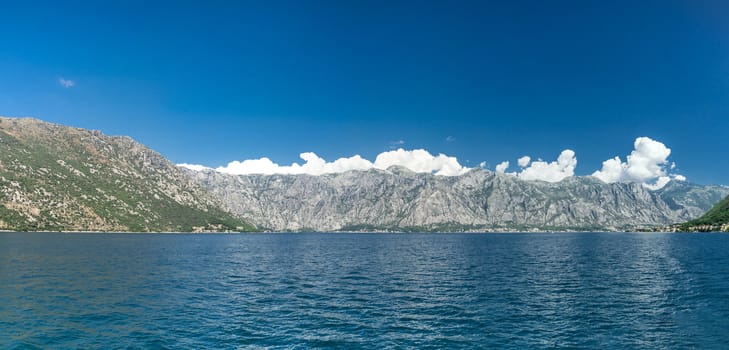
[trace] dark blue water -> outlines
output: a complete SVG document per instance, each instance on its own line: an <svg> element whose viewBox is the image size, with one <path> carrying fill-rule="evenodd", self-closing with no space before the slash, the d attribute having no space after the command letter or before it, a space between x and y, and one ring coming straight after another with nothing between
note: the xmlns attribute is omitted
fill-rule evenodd
<svg viewBox="0 0 729 350"><path fill-rule="evenodd" d="M238 235L109 234L44 234L0 233L0 348L156 348L160 349L241 348L461 348L490 347L515 349L565 347L590 348L720 348L729 346L729 234L260 234Z"/></svg>

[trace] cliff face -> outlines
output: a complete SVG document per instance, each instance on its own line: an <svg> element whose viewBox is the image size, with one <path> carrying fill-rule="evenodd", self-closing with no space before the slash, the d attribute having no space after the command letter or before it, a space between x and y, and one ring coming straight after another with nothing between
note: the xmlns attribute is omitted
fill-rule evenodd
<svg viewBox="0 0 729 350"><path fill-rule="evenodd" d="M99 132L62 126L31 119L0 118L0 230L82 230L105 231L177 231L247 229L252 227L220 209L218 202L203 189L162 156L128 137L108 137Z"/></svg>
<svg viewBox="0 0 729 350"><path fill-rule="evenodd" d="M262 228L273 230L436 230L451 231L474 230L528 230L533 229L618 230L665 225L685 221L703 213L722 197L729 194L729 187L703 186L679 183L658 191L651 191L638 184L605 184L591 177L573 177L557 183L520 180L513 176L477 169L461 176L449 177L411 172L402 168L391 168L386 171L378 170L358 171L318 176L300 175L258 175L236 176L209 171L184 170L199 183L220 198L229 210Z"/></svg>

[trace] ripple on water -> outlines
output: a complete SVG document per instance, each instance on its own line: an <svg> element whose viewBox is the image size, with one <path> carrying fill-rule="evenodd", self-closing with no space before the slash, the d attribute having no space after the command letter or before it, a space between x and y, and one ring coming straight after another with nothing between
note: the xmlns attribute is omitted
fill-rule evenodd
<svg viewBox="0 0 729 350"><path fill-rule="evenodd" d="M1 233L0 244L0 348L18 349L49 348L144 348L157 349L240 348L469 348L476 347L519 348L567 347L662 348L717 348L729 343L729 240L727 235L692 234L337 234L175 235L35 234Z"/></svg>

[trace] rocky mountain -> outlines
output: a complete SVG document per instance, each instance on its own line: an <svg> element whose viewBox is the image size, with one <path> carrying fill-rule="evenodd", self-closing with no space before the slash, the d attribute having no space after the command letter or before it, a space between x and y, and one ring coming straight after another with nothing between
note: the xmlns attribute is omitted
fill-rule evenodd
<svg viewBox="0 0 729 350"><path fill-rule="evenodd" d="M253 175L239 176L223 174L211 170L199 171L184 169L198 183L220 198L227 209L263 229L300 231L305 230L329 231L346 230L446 231L539 230L625 230L666 225L696 218L729 193L729 188L721 186L704 186L674 181L659 191L652 191L638 184L618 183L606 184L592 177L572 177L556 183L521 180L513 176L476 168L463 175L451 177L412 172L403 168L392 167L387 170L354 171L319 176L301 175Z"/></svg>
<svg viewBox="0 0 729 350"><path fill-rule="evenodd" d="M679 229L683 231L720 231L729 232L729 196L722 200L706 213L700 217L683 224L679 226Z"/></svg>
<svg viewBox="0 0 729 350"><path fill-rule="evenodd" d="M62 126L31 119L0 118L0 230L141 231L197 231L254 230L252 224L261 229L281 231L340 231L345 230L446 231L541 230L619 230L649 228L675 224L697 218L729 194L729 187L705 186L673 181L659 191L651 191L638 184L606 184L592 177L572 177L557 183L521 180L513 176L476 168L461 176L437 176L395 167L384 170L353 171L318 176L302 175L228 175L209 170L195 171L175 166L159 154L127 137L106 136L100 132Z"/></svg>
<svg viewBox="0 0 729 350"><path fill-rule="evenodd" d="M62 126L31 119L0 118L0 230L141 231L158 231L249 230L254 228L221 209L218 201L161 155L127 137L108 137L100 132Z"/></svg>

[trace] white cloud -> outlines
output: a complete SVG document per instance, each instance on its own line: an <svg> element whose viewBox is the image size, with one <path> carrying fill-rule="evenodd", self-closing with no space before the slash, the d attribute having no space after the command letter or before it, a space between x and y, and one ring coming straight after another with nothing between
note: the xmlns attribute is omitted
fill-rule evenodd
<svg viewBox="0 0 729 350"><path fill-rule="evenodd" d="M238 175L257 174L303 174L316 175L347 172L351 170L386 169L392 166L401 166L416 172L447 176L456 176L466 173L470 168L462 166L455 157L442 154L434 155L423 149L407 150L400 148L380 153L373 162L358 155L337 159L330 162L311 152L300 153L300 157L304 162L300 164L295 162L289 165L280 165L265 157L231 162L214 170L219 172ZM646 137L640 137L635 140L634 149L624 162L617 156L603 162L601 170L596 171L591 175L607 183L620 182L633 182L640 183L650 189L660 189L672 180L685 181L685 176L667 173L667 168L675 168L675 164L667 162L671 151L662 143ZM573 176L577 165L577 160L574 150L567 149L562 151L556 160L549 162L538 159L534 161L528 155L518 159L517 164L522 169L518 172L506 172L510 165L509 161L500 162L495 168L496 172L516 176L520 179L530 181L537 180L549 182L558 182ZM179 164L179 166L198 171L212 168L193 164ZM487 163L482 161L478 167L485 168ZM392 143L397 145L405 142L400 140Z"/></svg>
<svg viewBox="0 0 729 350"><path fill-rule="evenodd" d="M653 190L662 188L673 178L679 181L685 181L685 177L678 175L668 175L666 169L668 167L668 158L671 153L671 149L667 148L663 143L651 139L647 137L638 137L634 143L634 150L627 157L627 162L622 162L621 158L617 156L603 162L602 169L595 172L591 175L607 183L622 182L632 182L641 183L648 188ZM675 168L675 164L671 163L670 168Z"/></svg>
<svg viewBox="0 0 729 350"><path fill-rule="evenodd" d="M654 184L645 183L642 185L651 190L657 190L663 188L667 183L671 181L671 178L667 176L662 176L658 178Z"/></svg>
<svg viewBox="0 0 729 350"><path fill-rule="evenodd" d="M622 180L624 171L624 167L627 167L627 164L624 165L621 160L618 156L614 158L603 161L601 170L595 172L591 175L607 183L612 183L617 182Z"/></svg>
<svg viewBox="0 0 729 350"><path fill-rule="evenodd" d="M510 161L506 161L502 162L497 165L496 164L495 171L498 173L505 173L505 172L508 168L510 163L508 162Z"/></svg>
<svg viewBox="0 0 729 350"><path fill-rule="evenodd" d="M66 88L70 88L74 86L75 84L75 82L74 81L69 79L65 79L62 77L58 79L58 83L63 87Z"/></svg>
<svg viewBox="0 0 729 350"><path fill-rule="evenodd" d="M327 173L337 173L352 170L364 170L372 168L372 163L358 156L346 158L340 158L333 162L327 162L322 158L312 152L300 153L300 158L305 161L303 164L293 163L287 166L282 166L275 163L266 157L261 158L230 162L227 166L215 168L218 172L238 175L253 174L300 174L319 175Z"/></svg>
<svg viewBox="0 0 729 350"><path fill-rule="evenodd" d="M278 165L266 157L241 161L234 161L223 167L215 168L218 172L238 175L257 174L301 174L318 175L332 173L342 173L350 170L385 169L391 166L403 166L415 172L434 173L435 175L454 176L466 173L470 169L462 166L455 157L451 157L441 154L434 156L424 149L418 149L410 151L401 149L381 153L377 156L374 163L357 155L346 158L340 158L332 162L328 162L312 152L300 153L300 159L305 160L303 164L296 163L286 166Z"/></svg>
<svg viewBox="0 0 729 350"><path fill-rule="evenodd" d="M455 137L451 136L447 136L446 138L446 142L453 142L457 139Z"/></svg>
<svg viewBox="0 0 729 350"><path fill-rule="evenodd" d="M453 176L463 174L470 169L461 166L455 157L451 157L441 154L434 156L424 149L419 149L408 151L401 148L393 151L380 153L376 158L374 165L375 168L384 169L394 165L403 166L415 172L429 172L438 175Z"/></svg>
<svg viewBox="0 0 729 350"><path fill-rule="evenodd" d="M558 182L568 177L573 176L577 163L574 151L567 149L562 151L556 161L550 162L539 160L530 163L531 157L525 156L518 160L519 164L523 169L517 175L520 179L527 180L539 180L549 182Z"/></svg>
<svg viewBox="0 0 729 350"><path fill-rule="evenodd" d="M177 164L177 166L185 168L196 171L211 170L213 170L210 168L202 165L194 164L180 163L182 164Z"/></svg>
<svg viewBox="0 0 729 350"><path fill-rule="evenodd" d="M528 156L524 156L520 158L519 158L517 162L520 167L525 167L531 162L531 158Z"/></svg>

